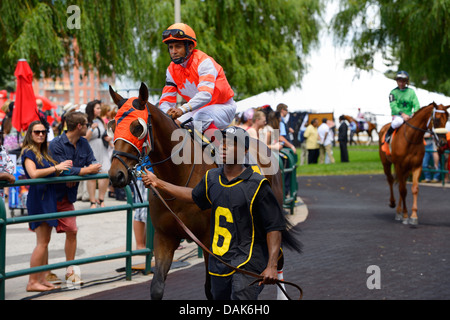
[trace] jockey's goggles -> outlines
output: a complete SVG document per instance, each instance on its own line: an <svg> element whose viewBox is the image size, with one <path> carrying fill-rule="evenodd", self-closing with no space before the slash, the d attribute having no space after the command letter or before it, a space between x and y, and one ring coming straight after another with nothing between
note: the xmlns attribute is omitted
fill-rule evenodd
<svg viewBox="0 0 450 320"><path fill-rule="evenodd" d="M186 34L183 30L177 29L169 29L164 31L163 31L162 35L163 41L166 40L171 37L175 39L173 40L185 40L190 39L196 41L196 39Z"/></svg>

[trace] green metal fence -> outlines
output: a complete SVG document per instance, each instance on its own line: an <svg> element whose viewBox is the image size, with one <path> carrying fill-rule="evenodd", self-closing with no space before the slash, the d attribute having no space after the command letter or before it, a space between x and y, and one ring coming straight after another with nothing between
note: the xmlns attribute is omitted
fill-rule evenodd
<svg viewBox="0 0 450 320"><path fill-rule="evenodd" d="M28 275L34 273L63 268L73 265L79 265L117 259L125 259L126 280L131 280L132 271L131 258L136 255L145 255L145 265L144 274L150 273L151 261L153 254L153 236L154 230L152 226L149 213L147 216L147 240L146 249L132 250L132 238L133 210L137 208L148 207L148 201L143 203L133 203L133 199L131 190L128 186L125 188L127 199L126 204L101 208L50 213L37 215L7 218L5 204L0 197L0 300L5 300L5 283L7 279ZM50 264L42 266L7 272L6 271L6 246L11 244L6 244L6 234L8 225L54 219L66 217L99 214L113 211L126 211L126 247L124 252L97 256L69 261ZM0 188L28 185L74 182L86 180L93 180L109 178L108 174L97 174L99 175L79 176L68 176L52 178L42 178L36 179L18 180L13 184L8 184L5 182L0 182Z"/></svg>
<svg viewBox="0 0 450 320"><path fill-rule="evenodd" d="M283 196L284 197L283 204L283 208L289 209L290 214L294 214L294 208L295 208L298 191L297 175L298 161L297 154L293 152L290 148L284 148L280 150L279 163L282 174ZM286 190L286 185L289 185L289 190ZM289 183L285 183L287 179L289 179Z"/></svg>

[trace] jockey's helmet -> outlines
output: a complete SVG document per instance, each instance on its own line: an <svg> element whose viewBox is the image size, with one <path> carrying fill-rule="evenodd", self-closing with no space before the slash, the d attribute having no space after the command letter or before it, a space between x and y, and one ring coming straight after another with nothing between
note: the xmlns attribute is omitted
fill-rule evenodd
<svg viewBox="0 0 450 320"><path fill-rule="evenodd" d="M395 80L401 79L405 79L407 82L408 84L409 82L409 74L405 71L398 71L396 75Z"/></svg>
<svg viewBox="0 0 450 320"><path fill-rule="evenodd" d="M164 43L168 44L173 41L189 41L193 43L195 48L197 45L196 34L192 28L186 24L182 23L175 23L165 30L164 30L162 34L162 38Z"/></svg>

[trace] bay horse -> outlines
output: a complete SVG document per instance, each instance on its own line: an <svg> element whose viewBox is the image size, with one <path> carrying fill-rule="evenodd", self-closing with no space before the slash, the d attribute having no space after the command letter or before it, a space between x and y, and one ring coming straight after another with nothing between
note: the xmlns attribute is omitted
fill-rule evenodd
<svg viewBox="0 0 450 320"><path fill-rule="evenodd" d="M187 150L193 151L187 155L191 160L175 164L174 157L175 149L179 150L180 141L173 141L171 137L175 130L180 129L179 125L170 117L155 106L148 102L148 87L142 82L137 98L124 99L109 86L110 94L115 104L120 108L131 101L134 110L148 110L148 117L149 157L156 175L173 184L193 188L199 183L208 170L218 166L206 156L211 152L201 155L195 154L195 150L202 152L202 148L195 145L199 143L190 137L186 130L186 134L183 138L183 154ZM188 235L176 221L160 199L150 192L149 197L149 213L155 230L154 239L155 266L150 291L152 299L162 299L164 291L166 277L172 263L174 252L179 246L181 239L189 239ZM135 147L122 137L117 136L117 129L114 135L114 152L109 175L113 186L120 188L130 184L132 177L130 168L134 168L138 162L143 150ZM161 192L161 194L169 204L171 209L206 247L210 247L210 210L202 211L194 204L188 204ZM266 176L270 182L274 193L281 206L283 202L282 181L281 173L279 169L274 173ZM300 252L301 244L295 239L291 233L286 231L283 235L283 244ZM129 131L136 137L141 137L146 128L142 121L135 120L130 124ZM208 299L212 298L210 291L210 277L208 271L208 254L204 251L204 258L206 270L205 293ZM270 172L271 164L259 162L263 175L265 171ZM118 120L116 115L116 120L111 120L108 128L114 131ZM201 163L195 160L201 159Z"/></svg>
<svg viewBox="0 0 450 320"><path fill-rule="evenodd" d="M389 206L394 208L396 203L393 191L393 186L394 180L398 181L400 198L396 210L396 220L402 220L404 224L418 225L418 219L417 213L418 207L419 178L422 170L422 163L425 151L424 142L424 134L429 131L435 138L438 145L443 145L446 143L445 134L438 128L444 128L449 116L447 110L450 106L437 105L433 102L427 106L423 107L416 112L413 117L397 129L391 140L391 154L387 155L382 149L385 134L391 123L384 125L379 134L379 154L390 189L390 197ZM412 174L412 185L411 189L413 196L413 203L411 215L409 219L406 204L406 198L407 192L406 185L406 181L411 172ZM392 164L394 165L396 180L392 174L391 169Z"/></svg>
<svg viewBox="0 0 450 320"><path fill-rule="evenodd" d="M370 139L367 143L367 145L371 144L373 142L373 138L372 133L374 129L377 134L377 125L369 121L365 121L368 125L368 129L361 129L357 121L352 117L348 115L344 115L345 119L350 123L350 122L354 122L356 125L356 133L355 131L359 144L359 133L364 132L366 132L368 135Z"/></svg>

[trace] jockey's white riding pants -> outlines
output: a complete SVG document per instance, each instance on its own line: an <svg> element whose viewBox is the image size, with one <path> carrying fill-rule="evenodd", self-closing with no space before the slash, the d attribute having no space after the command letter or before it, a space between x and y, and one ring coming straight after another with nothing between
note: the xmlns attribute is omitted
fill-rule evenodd
<svg viewBox="0 0 450 320"><path fill-rule="evenodd" d="M404 123L404 119L399 115L394 115L392 119L391 126L393 129L397 129L399 127Z"/></svg>
<svg viewBox="0 0 450 320"><path fill-rule="evenodd" d="M213 122L218 129L222 130L229 126L233 120L235 116L237 106L233 98L230 98L226 103L222 104L216 104L197 109L190 112L183 114L180 118L176 119L182 123L192 117L194 121L196 127L201 121L202 132L206 131L212 122ZM190 126L194 126L191 122ZM167 109L162 111L167 112Z"/></svg>

